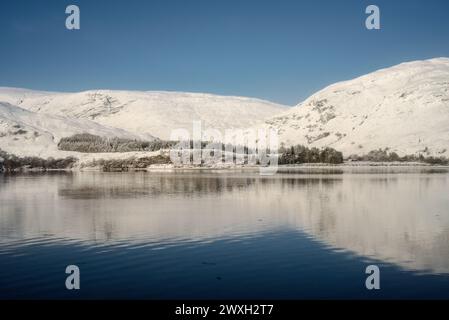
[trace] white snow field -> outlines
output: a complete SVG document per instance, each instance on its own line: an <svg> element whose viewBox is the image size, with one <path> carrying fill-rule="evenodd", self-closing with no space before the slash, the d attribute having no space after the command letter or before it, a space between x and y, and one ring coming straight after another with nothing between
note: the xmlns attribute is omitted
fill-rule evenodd
<svg viewBox="0 0 449 320"><path fill-rule="evenodd" d="M429 60L404 63L390 68L380 70L355 79L334 84L318 92L291 109L265 122L265 126L278 129L280 134L280 140L288 145L300 144L310 147L322 147L329 146L343 152L345 156L356 154L361 155L378 148L389 148L400 155L421 153L424 155L449 156L449 58L438 58Z"/></svg>
<svg viewBox="0 0 449 320"><path fill-rule="evenodd" d="M79 133L88 133L106 137L119 137L133 139L139 139L141 137L123 130L104 126L88 120L82 119L71 119L59 116L45 114L35 113L7 103L0 102L0 149L19 156L38 156L44 158L51 157L62 157L68 155L69 153L58 151L57 144L61 138L70 136ZM154 139L150 135L146 139Z"/></svg>
<svg viewBox="0 0 449 320"><path fill-rule="evenodd" d="M285 106L257 99L196 93L119 91L102 90L73 93L61 93L43 92L11 88L0 88L0 101L4 101L28 110L39 113L43 113L78 119L88 119L104 125L120 128L139 135L144 134L149 134L162 139L169 140L172 130L182 128L192 131L193 121L201 120L203 128L213 128L221 131L232 128L247 128L256 124L285 110Z"/></svg>
<svg viewBox="0 0 449 320"><path fill-rule="evenodd" d="M196 93L123 91L101 90L76 93L64 93L44 92L12 88L0 88L0 148L17 155L62 156L68 153L57 151L57 144L60 138L83 132L104 136L150 139L154 138L169 139L173 129L183 128L191 131L193 121L202 120L203 129L212 128L223 131L232 128L276 128L279 132L281 141L287 145L300 144L310 147L333 147L348 156L352 154L362 155L372 150L388 148L400 155L421 153L428 156L449 156L449 58L437 58L429 60L409 62L377 71L355 79L334 84L314 94L303 102L292 108L258 99Z"/></svg>

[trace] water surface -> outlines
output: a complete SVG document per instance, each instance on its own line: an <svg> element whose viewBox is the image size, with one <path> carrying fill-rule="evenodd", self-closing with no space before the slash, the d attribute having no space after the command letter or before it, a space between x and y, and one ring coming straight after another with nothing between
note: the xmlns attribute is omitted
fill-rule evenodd
<svg viewBox="0 0 449 320"><path fill-rule="evenodd" d="M0 175L0 298L225 298L449 298L449 173L444 169L406 168L355 168L351 169L285 169L273 176L260 176L257 171L193 171L166 173L104 173L92 172ZM65 267L71 263L81 268L81 291L65 290ZM365 267L374 263L381 268L381 290L369 291L365 289Z"/></svg>

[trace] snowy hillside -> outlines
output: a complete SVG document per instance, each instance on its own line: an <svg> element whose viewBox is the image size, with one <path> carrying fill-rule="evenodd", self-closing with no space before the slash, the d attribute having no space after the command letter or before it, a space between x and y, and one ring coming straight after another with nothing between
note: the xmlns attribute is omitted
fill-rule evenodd
<svg viewBox="0 0 449 320"><path fill-rule="evenodd" d="M280 134L280 140L288 144L300 144L319 147L330 146L342 151L345 155L366 153L373 149L388 148L400 154L413 154L418 153L449 156L449 58L439 58L430 60L405 63L351 80L334 84L313 95L297 106L267 121L266 126L278 129Z"/></svg>
<svg viewBox="0 0 449 320"><path fill-rule="evenodd" d="M123 129L136 134L149 134L164 139L169 139L171 131L178 128L184 128L191 131L193 120L202 120L205 128L209 127L221 130L229 128L245 128L256 125L264 120L284 111L284 106L261 100L241 97L233 97L194 93L162 92L114 91L105 90L91 91L76 93L52 93L10 88L0 88L0 101L8 102L34 112L50 114L79 119L88 119L101 124Z"/></svg>
<svg viewBox="0 0 449 320"><path fill-rule="evenodd" d="M229 128L267 127L276 128L280 134L280 141L288 145L301 144L310 147L322 147L329 146L341 151L347 156L353 154L362 155L379 148L388 148L400 155L421 153L425 155L449 157L449 58L439 58L430 60L405 63L351 80L334 84L313 95L295 107L288 109L280 105L257 99L194 93L120 91L99 90L76 93L57 93L8 88L0 88L0 148L12 150L19 154L45 154L44 150L56 150L56 145L60 138L83 132L100 135L152 139L151 134L162 139L169 139L171 131L178 128L191 129L193 120L202 120L204 128L214 128L222 130Z"/></svg>
<svg viewBox="0 0 449 320"><path fill-rule="evenodd" d="M133 139L137 139L140 137L123 130L103 126L91 121L82 119L69 119L63 117L36 113L5 103L0 102L0 148L11 153L22 156L40 156L45 158L51 156L60 156L61 152L57 151L57 144L62 137L67 137L77 133L89 133L101 136L111 137L120 137ZM146 138L150 139L153 137L149 136Z"/></svg>

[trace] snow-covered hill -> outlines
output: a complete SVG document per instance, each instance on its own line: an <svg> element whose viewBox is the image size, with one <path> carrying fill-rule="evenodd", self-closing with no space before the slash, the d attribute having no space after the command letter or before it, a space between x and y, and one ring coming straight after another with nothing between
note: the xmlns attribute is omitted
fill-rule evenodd
<svg viewBox="0 0 449 320"><path fill-rule="evenodd" d="M221 130L232 128L269 127L279 129L280 141L288 145L301 144L311 147L332 146L346 155L357 154L361 155L379 148L388 148L400 155L422 153L426 155L449 156L449 58L438 58L429 60L404 63L390 68L380 70L352 80L334 84L313 95L295 107L288 109L281 105L257 99L194 93L118 91L101 90L76 93L58 93L9 88L0 88L0 148L14 150L19 154L36 152L44 154L44 149L55 150L57 141L62 137L82 132L111 136L125 136L129 135L150 139L154 136L167 140L172 130L180 128L191 129L193 121L202 120L204 128L213 128Z"/></svg>
<svg viewBox="0 0 449 320"><path fill-rule="evenodd" d="M342 151L345 155L356 154L363 154L378 148L388 148L400 154L413 154L418 153L449 156L449 58L438 58L429 60L405 63L389 68L380 70L352 80L334 84L313 95L295 107L267 121L266 126L279 129L280 139L288 145L301 144L311 147L330 146Z"/></svg>
<svg viewBox="0 0 449 320"><path fill-rule="evenodd" d="M8 102L34 112L43 113L78 119L88 119L101 124L123 129L136 134L149 134L164 139L169 139L172 129L184 128L191 131L194 120L203 120L203 127L223 130L229 128L247 128L255 125L285 110L284 106L257 99L194 93L162 92L114 91L107 90L89 91L77 93L61 93L43 92L10 88L0 88L0 101Z"/></svg>
<svg viewBox="0 0 449 320"><path fill-rule="evenodd" d="M45 158L50 156L57 157L62 155L63 153L57 150L57 144L62 137L67 137L79 133L89 133L101 136L110 137L119 137L133 139L137 139L141 137L122 130L104 126L88 120L82 119L69 119L64 117L45 114L35 113L7 103L0 102L0 149L21 156L39 156ZM146 139L153 139L150 135Z"/></svg>

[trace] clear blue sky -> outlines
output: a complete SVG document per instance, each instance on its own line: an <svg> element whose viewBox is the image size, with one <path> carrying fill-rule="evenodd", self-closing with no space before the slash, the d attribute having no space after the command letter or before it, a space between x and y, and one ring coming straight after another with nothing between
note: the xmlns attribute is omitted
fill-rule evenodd
<svg viewBox="0 0 449 320"><path fill-rule="evenodd" d="M312 93L333 82L344 80L405 61L444 56L449 57L449 0L371 0L270 0L83 0L79 1L53 0L1 0L0 5L0 86L9 86L58 91L74 91L105 88L114 89L187 91L258 97L287 104L295 104ZM378 31L365 30L365 9L370 3L380 6L382 30ZM65 28L65 7L70 4L79 5L81 12L81 31L70 31Z"/></svg>

